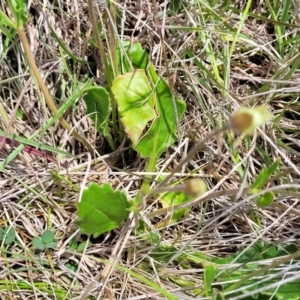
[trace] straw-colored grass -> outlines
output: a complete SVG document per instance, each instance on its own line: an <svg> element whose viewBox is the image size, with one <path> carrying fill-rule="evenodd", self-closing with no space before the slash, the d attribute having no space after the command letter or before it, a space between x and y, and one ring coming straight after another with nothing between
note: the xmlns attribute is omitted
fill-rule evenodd
<svg viewBox="0 0 300 300"><path fill-rule="evenodd" d="M0 34L0 121L1 137L11 134L24 139L12 146L0 138L0 228L13 227L17 233L13 244L0 244L0 299L212 299L204 294L204 269L209 258L223 258L243 249L250 249L258 240L283 247L290 244L299 245L300 216L299 201L299 142L300 12L296 1L183 1L153 1L149 0L113 2L114 10L106 8L105 1L93 1L96 21L101 21L103 27L100 38L105 55L112 57L119 41L128 40L141 43L148 52L158 74L166 79L172 90L186 102L187 110L180 124L180 139L160 159L154 175L164 174L174 168L196 143L209 136L228 121L233 112L241 106L254 106L267 103L272 117L253 137L247 137L242 141L230 130L211 137L174 178L180 180L194 176L203 178L209 190L206 198L195 199L186 216L173 224L169 224L168 211L161 205L159 197L152 197L140 215L145 224L145 230L135 231L131 218L118 229L94 239L81 234L74 222L77 200L81 190L91 182L110 182L114 188L125 191L130 199L136 195L145 172L145 161L134 154L128 142L116 141L117 150L113 151L103 137L97 133L88 117L82 99L72 98L77 88L89 79L103 86L109 84L93 33L87 1L77 0L40 1L36 0L28 2L28 23L25 28L30 47L40 74L57 108L70 104L63 112L64 119L91 147L81 143L50 108L43 91L33 75L18 34L10 39ZM254 182L264 165L269 165L279 158L281 162L274 178L264 186L264 191L274 191L274 203L265 208L259 208L244 188ZM40 252L33 247L32 239L48 229L54 233L57 247ZM31 154L21 150L27 144L26 140L51 147L45 151L52 159ZM11 16L6 1L0 0L0 10ZM252 292L244 293L225 299L243 299ZM222 291L222 283L216 280L212 289ZM229 262L222 267L230 270L234 264ZM266 259L261 266L270 264ZM81 244L81 251L74 249Z"/></svg>

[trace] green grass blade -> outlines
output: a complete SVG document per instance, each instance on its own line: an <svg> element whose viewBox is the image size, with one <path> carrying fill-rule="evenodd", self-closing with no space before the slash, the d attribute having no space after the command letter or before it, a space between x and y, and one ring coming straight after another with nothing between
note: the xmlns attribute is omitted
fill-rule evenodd
<svg viewBox="0 0 300 300"><path fill-rule="evenodd" d="M53 124L59 119L68 108L75 104L76 100L89 88L92 87L92 81L87 81L83 86L77 89L76 90L73 94L59 109L56 115L51 117L46 123L43 127L41 131L37 131L33 134L27 139L21 141L29 145L29 141L32 142L31 140L37 136L42 136L50 127ZM10 162L24 149L25 145L19 145L15 150L6 157L4 161L0 163L0 171L4 169L6 165ZM55 149L55 152L53 147L47 146L46 145L47 150L60 154L67 155L71 155L68 153L63 151L63 153L59 152L62 150ZM34 145L38 145L38 143L34 142Z"/></svg>
<svg viewBox="0 0 300 300"><path fill-rule="evenodd" d="M41 150L45 150L50 152L59 154L67 156L71 156L73 155L69 153L53 147L43 144L42 144L39 142L34 141L27 138L26 138L12 134L6 134L7 137L13 140L21 143L24 145L28 145ZM4 136L5 135L5 131L1 130L0 131L0 136Z"/></svg>

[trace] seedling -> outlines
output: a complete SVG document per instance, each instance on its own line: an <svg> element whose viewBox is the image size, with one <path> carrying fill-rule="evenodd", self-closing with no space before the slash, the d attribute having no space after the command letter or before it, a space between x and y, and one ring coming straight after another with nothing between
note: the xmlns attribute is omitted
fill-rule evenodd
<svg viewBox="0 0 300 300"><path fill-rule="evenodd" d="M144 158L148 158L147 171L152 173L161 154L177 140L177 127L176 120L181 118L185 109L184 102L173 97L171 90L167 83L156 74L154 67L149 61L147 54L142 48L140 44L129 45L127 41L119 50L118 54L119 70L120 74L112 81L112 86L108 87L111 91L110 96L102 87L96 87L88 91L84 97L87 105L87 111L99 132L106 137L110 145L112 140L109 132L114 131L108 129L109 103L113 97L118 109L123 129L132 143L132 147ZM77 212L79 219L76 223L80 226L82 232L96 236L119 226L127 217L130 210L138 212L140 208L142 200L140 196L149 193L150 181L146 178L141 187L139 195L130 204L125 195L118 191L114 191L107 183L101 186L94 183L84 191ZM120 49L125 49L127 59L122 54Z"/></svg>
<svg viewBox="0 0 300 300"><path fill-rule="evenodd" d="M87 241L81 242L79 243L74 237L70 242L68 248L72 250L77 252L81 252L82 253L86 247L90 246L91 244L91 242Z"/></svg>
<svg viewBox="0 0 300 300"><path fill-rule="evenodd" d="M82 253L87 247L91 245L92 244L88 241L81 242L79 243L74 237L70 242L68 246L68 249L74 251L74 252L78 252ZM78 268L78 264L72 260L68 260L65 264L65 267L74 272L76 272L77 268Z"/></svg>
<svg viewBox="0 0 300 300"><path fill-rule="evenodd" d="M58 242L54 241L54 234L49 230L45 230L41 236L42 237L34 237L33 240L33 246L39 250L44 251L42 250L49 249L53 249L56 247L57 243Z"/></svg>
<svg viewBox="0 0 300 300"><path fill-rule="evenodd" d="M276 173L278 168L280 164L280 159L278 159L268 167L263 167L261 171L252 185L251 189L253 194L255 194L260 191L263 186L268 182L273 174ZM256 203L258 207L264 207L268 206L272 203L274 198L274 194L270 192L266 192L266 193L256 198Z"/></svg>

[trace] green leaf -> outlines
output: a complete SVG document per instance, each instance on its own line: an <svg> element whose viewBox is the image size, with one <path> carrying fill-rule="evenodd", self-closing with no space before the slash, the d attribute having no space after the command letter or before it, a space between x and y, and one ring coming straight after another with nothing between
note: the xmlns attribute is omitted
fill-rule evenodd
<svg viewBox="0 0 300 300"><path fill-rule="evenodd" d="M54 234L49 230L45 230L41 236L42 237L34 237L33 240L33 246L40 250L50 249L50 248L54 249L56 247L57 243L58 242L54 241Z"/></svg>
<svg viewBox="0 0 300 300"><path fill-rule="evenodd" d="M131 44L127 53L128 53L128 55L132 60L132 66L137 69L143 69L145 70L148 64L148 55L147 51L143 49L141 44L139 43L135 43Z"/></svg>
<svg viewBox="0 0 300 300"><path fill-rule="evenodd" d="M8 0L8 3L14 15L17 26L17 27L21 27L27 20L26 6L26 2L23 0Z"/></svg>
<svg viewBox="0 0 300 300"><path fill-rule="evenodd" d="M262 195L257 197L256 199L256 203L258 207L264 207L268 206L273 203L274 198L274 194L271 192L266 192L266 193Z"/></svg>
<svg viewBox="0 0 300 300"><path fill-rule="evenodd" d="M76 252L83 252L86 247L90 246L91 243L88 241L84 241L86 242L81 242L78 246L76 250L78 251Z"/></svg>
<svg viewBox="0 0 300 300"><path fill-rule="evenodd" d="M121 45L119 47L117 52L119 64L118 63L119 69L119 74L124 74L124 73L132 71L132 68L137 69L141 69L145 70L148 64L148 55L147 51L143 49L140 43L132 43L129 41L122 41Z"/></svg>
<svg viewBox="0 0 300 300"><path fill-rule="evenodd" d="M100 186L94 182L83 192L81 202L77 204L78 209L77 214L79 218L76 223L84 234L92 234L95 238L103 233L111 230L117 227L128 217L130 205L124 193L118 191L114 191L111 186L107 183Z"/></svg>
<svg viewBox="0 0 300 300"><path fill-rule="evenodd" d="M41 236L42 242L45 244L53 242L54 238L54 234L51 232L53 231L47 230L46 231L45 230Z"/></svg>
<svg viewBox="0 0 300 300"><path fill-rule="evenodd" d="M150 236L152 244L155 245L159 243L161 238L158 234L152 231L148 232L150 233Z"/></svg>
<svg viewBox="0 0 300 300"><path fill-rule="evenodd" d="M57 245L57 242L55 241L51 241L53 242L47 243L45 244L45 248L47 249L51 249L49 248L54 249L55 249Z"/></svg>
<svg viewBox="0 0 300 300"><path fill-rule="evenodd" d="M16 26L6 15L0 8L0 30L9 40L9 41L15 36L17 27Z"/></svg>
<svg viewBox="0 0 300 300"><path fill-rule="evenodd" d="M18 109L16 113L16 117L21 120L23 120L23 118L25 114L23 110L19 109Z"/></svg>
<svg viewBox="0 0 300 300"><path fill-rule="evenodd" d="M207 296L211 295L212 287L212 283L214 282L215 274L215 268L212 264L208 264L210 265L205 266L204 271L204 287L206 296Z"/></svg>
<svg viewBox="0 0 300 300"><path fill-rule="evenodd" d="M4 241L5 246L6 245L10 245L9 244L13 243L16 237L16 233L14 228L9 226L4 229L0 228L0 241Z"/></svg>
<svg viewBox="0 0 300 300"><path fill-rule="evenodd" d="M78 268L78 264L77 264L73 261L71 260L67 262L64 266L70 270L74 272L76 272L77 268Z"/></svg>
<svg viewBox="0 0 300 300"><path fill-rule="evenodd" d="M76 250L78 246L78 242L77 242L76 238L72 238L68 245L68 248L72 250Z"/></svg>
<svg viewBox="0 0 300 300"><path fill-rule="evenodd" d="M171 145L175 142L177 138L176 133L177 132L176 115L174 107L175 104L179 120L182 116L185 109L185 103L178 99L174 99L175 103L173 103L172 95L171 91L169 87L164 80L158 77L152 64L151 64L149 68L149 73L155 87L155 91L157 99L156 110L157 108L158 117L155 119L150 128L134 148L139 152L142 157L146 157L157 158Z"/></svg>
<svg viewBox="0 0 300 300"><path fill-rule="evenodd" d="M13 37L12 32L10 29L14 29L14 33L17 28L16 24L0 9L0 25L1 31L3 30L5 35L11 38ZM4 26L7 26L9 29L7 30L6 31Z"/></svg>
<svg viewBox="0 0 300 300"><path fill-rule="evenodd" d="M157 116L154 107L155 103L155 99L150 85L148 79L144 70L136 70L133 72L127 73L123 75L119 75L113 82L112 91L118 104L118 108L125 131L134 145L136 145L144 130L148 122L152 120Z"/></svg>
<svg viewBox="0 0 300 300"><path fill-rule="evenodd" d="M5 230L5 237L4 244L6 244L6 245L10 244L14 241L16 237L16 233L14 228L12 227L7 227Z"/></svg>
<svg viewBox="0 0 300 300"><path fill-rule="evenodd" d="M163 207L171 207L185 202L189 200L191 197L187 196L186 194L182 192L178 193L172 192L170 192L165 194L160 197L160 202L162 203ZM179 209L175 210L177 211L172 212L171 220L170 220L169 224L173 224L175 223L187 213L190 209L188 208L183 208Z"/></svg>
<svg viewBox="0 0 300 300"><path fill-rule="evenodd" d="M33 240L33 246L39 250L43 251L46 248L45 245L40 237L34 237Z"/></svg>
<svg viewBox="0 0 300 300"><path fill-rule="evenodd" d="M110 97L107 91L102 87L93 87L87 90L83 98L86 104L87 108L86 114L88 114L91 119L96 125L96 129L100 132L105 136L109 135L108 123L108 119L110 114Z"/></svg>
<svg viewBox="0 0 300 300"><path fill-rule="evenodd" d="M259 189L263 187L266 182L276 171L281 161L282 160L278 159L274 161L270 167L263 167L261 171L257 177L251 188L254 189Z"/></svg>
<svg viewBox="0 0 300 300"><path fill-rule="evenodd" d="M238 165L241 160L241 158L239 152L238 153L237 149L236 149L232 151L232 159L234 163L234 164ZM240 167L239 166L238 171L242 179L244 176L244 170L241 164Z"/></svg>

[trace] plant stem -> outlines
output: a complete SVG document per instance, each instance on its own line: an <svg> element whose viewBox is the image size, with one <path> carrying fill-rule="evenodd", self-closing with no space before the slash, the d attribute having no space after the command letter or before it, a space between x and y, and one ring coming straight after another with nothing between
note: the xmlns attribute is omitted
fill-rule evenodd
<svg viewBox="0 0 300 300"><path fill-rule="evenodd" d="M118 66L117 57L116 46L115 37L114 24L116 24L116 8L114 3L112 2L110 2L110 12L111 20L108 25L110 39L109 39L111 59L114 78L117 76L118 72Z"/></svg>
<svg viewBox="0 0 300 300"><path fill-rule="evenodd" d="M117 115L116 102L114 98L114 96L111 90L112 84L113 79L110 72L110 67L107 60L105 53L104 46L100 38L100 34L99 34L96 20L94 12L93 2L92 0L88 0L88 7L90 19L92 26L94 35L98 49L100 53L101 59L104 65L104 72L106 80L107 80L109 92L111 100L112 116L112 123L114 134L116 137L117 135Z"/></svg>
<svg viewBox="0 0 300 300"><path fill-rule="evenodd" d="M37 82L45 98L47 104L54 116L58 111L58 110L50 94L48 89L45 84L42 78L38 69L31 51L30 48L26 34L23 26L22 25L17 28L17 32L20 38L22 44L24 48L25 53L27 57L28 63ZM68 122L62 117L59 120L62 126L70 132L72 133L73 137L85 146L89 151L93 152L93 148L92 147L87 140L86 140L81 136L74 130L72 128Z"/></svg>
<svg viewBox="0 0 300 300"><path fill-rule="evenodd" d="M147 179L144 179L140 190L141 191L143 195L147 195L149 193L150 189L151 176L147 176ZM155 169L156 161L157 161L156 157L150 157L149 161L147 163L146 168L146 172L153 172Z"/></svg>

